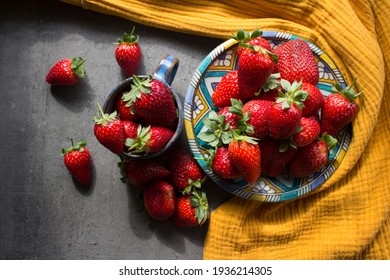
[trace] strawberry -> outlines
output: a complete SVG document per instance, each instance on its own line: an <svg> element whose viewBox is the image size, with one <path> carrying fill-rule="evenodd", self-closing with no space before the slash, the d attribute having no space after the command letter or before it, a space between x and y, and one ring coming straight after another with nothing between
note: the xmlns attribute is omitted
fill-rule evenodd
<svg viewBox="0 0 390 280"><path fill-rule="evenodd" d="M242 29L239 29L237 33L231 37L240 43L237 48L237 53L238 57L241 55L242 51L245 47L243 44L247 44L248 45L261 47L269 51L271 51L271 46L269 42L265 39L261 37L263 32L257 29L256 29L252 32L243 31Z"/></svg>
<svg viewBox="0 0 390 280"><path fill-rule="evenodd" d="M133 27L130 35L125 32L122 38L118 38L116 47L115 52L115 57L117 62L124 73L129 76L133 76L138 68L141 60L142 54L141 49L138 43L139 36L134 34L135 27Z"/></svg>
<svg viewBox="0 0 390 280"><path fill-rule="evenodd" d="M75 179L75 180L84 185L90 185L92 178L92 163L91 156L88 150L85 146L86 146L86 141L81 141L74 145L73 144L73 140L71 139L72 143L71 147L66 149L62 149L62 154L64 157L64 163L66 167L70 173Z"/></svg>
<svg viewBox="0 0 390 280"><path fill-rule="evenodd" d="M235 126L235 120L231 119L226 122L226 115L222 113L218 114L214 111L210 111L208 115L203 118L204 127L207 129L198 135L198 137L200 140L205 142L212 147L216 147L221 145L230 143L232 139L232 131L230 126L230 122ZM231 118L234 118L232 113Z"/></svg>
<svg viewBox="0 0 390 280"><path fill-rule="evenodd" d="M281 174L288 165L290 161L294 156L297 150L287 143L287 145L280 140L273 139L269 137L268 138L262 139L259 143L261 154L261 175L263 175L271 177L275 177Z"/></svg>
<svg viewBox="0 0 390 280"><path fill-rule="evenodd" d="M233 70L224 75L221 80L216 87L211 97L212 99L213 105L220 108L230 106L231 104L231 98L237 99L239 98L238 79L238 74L237 70Z"/></svg>
<svg viewBox="0 0 390 280"><path fill-rule="evenodd" d="M145 186L153 181L161 180L168 177L170 173L168 169L159 163L154 160L150 159L145 159L143 160L130 160L119 163L124 178L127 183L133 186Z"/></svg>
<svg viewBox="0 0 390 280"><path fill-rule="evenodd" d="M102 145L115 154L120 154L124 150L125 146L125 142L126 136L124 126L122 121L118 117L116 111L110 114L104 113L99 103L98 104L99 111L94 117L94 134L97 139Z"/></svg>
<svg viewBox="0 0 390 280"><path fill-rule="evenodd" d="M256 181L260 177L261 171L261 156L260 149L257 143L254 138L247 136L234 134L236 135L228 147L228 152L230 160L239 171L242 176L248 183L252 183Z"/></svg>
<svg viewBox="0 0 390 280"><path fill-rule="evenodd" d="M271 101L261 100L251 100L245 103L242 110L244 114L249 113L249 118L247 123L253 127L253 132L247 134L258 139L262 139L268 136L269 132L268 126L268 122L270 110L273 103Z"/></svg>
<svg viewBox="0 0 390 280"><path fill-rule="evenodd" d="M147 212L152 219L161 221L168 220L172 216L175 211L176 195L173 186L167 182L162 180L158 180L150 183L146 186L143 192L144 205Z"/></svg>
<svg viewBox="0 0 390 280"><path fill-rule="evenodd" d="M136 138L126 138L125 144L128 148L128 152L135 153L154 153L159 151L164 148L171 139L174 133L172 130L164 127L152 126L143 127L142 125L139 125L137 129L137 134Z"/></svg>
<svg viewBox="0 0 390 280"><path fill-rule="evenodd" d="M298 128L292 136L291 140L292 140L294 146L298 147L302 147L307 145L314 141L320 134L320 130L321 130L319 123L315 120L310 118L302 117L299 122Z"/></svg>
<svg viewBox="0 0 390 280"><path fill-rule="evenodd" d="M303 102L308 95L306 91L301 90L302 82L297 83L295 80L292 84L282 78L281 83L283 90L284 88L285 93L280 92L280 97L276 101L271 107L269 114L269 123L268 121L270 136L276 139L285 139L290 137L294 132L299 125L299 121L302 117L302 113L301 109L303 105L302 101Z"/></svg>
<svg viewBox="0 0 390 280"><path fill-rule="evenodd" d="M139 118L134 111L133 109L132 111L132 106L128 105L123 99L122 100L123 94L122 94L118 96L115 102L115 108L117 112L120 119L122 120L126 120L135 121L139 119Z"/></svg>
<svg viewBox="0 0 390 280"><path fill-rule="evenodd" d="M343 90L340 84L336 84L332 89L333 94L331 94L325 98L325 103L322 109L321 114L321 133L327 133L333 136L335 136L339 131L353 120L357 113L357 105L355 102L355 100L362 92L356 94L352 88L355 81L348 87Z"/></svg>
<svg viewBox="0 0 390 280"><path fill-rule="evenodd" d="M238 123L240 119L240 116L231 112L229 109L229 107L223 107L218 113L218 115L223 115L225 118L225 123L229 124L229 128L233 129L237 129Z"/></svg>
<svg viewBox="0 0 390 280"><path fill-rule="evenodd" d="M266 82L269 77L273 72L277 58L270 50L261 46L250 44L248 44L247 36L242 37L239 32L236 37L240 42L239 46L240 48L237 69L238 73L239 99L245 102L249 99L253 98L255 94ZM250 36L252 40L255 35L261 36L262 32L255 30Z"/></svg>
<svg viewBox="0 0 390 280"><path fill-rule="evenodd" d="M222 146L217 148L217 149L212 157L211 167L214 172L222 178L225 179L231 179L238 178L240 177L240 173L236 167L234 165L228 154L228 149L226 146Z"/></svg>
<svg viewBox="0 0 390 280"><path fill-rule="evenodd" d="M190 153L183 149L179 148L171 153L168 159L168 168L170 172L170 181L177 191L182 192L184 191L188 193L193 187L200 188L205 178L205 173Z"/></svg>
<svg viewBox="0 0 390 280"><path fill-rule="evenodd" d="M138 130L138 126L139 126L136 122L124 120L122 122L124 126L125 133L126 139L129 138L133 138L133 139L137 138Z"/></svg>
<svg viewBox="0 0 390 280"><path fill-rule="evenodd" d="M331 150L336 146L337 140L331 136L325 133L322 137L303 147L298 149L296 154L289 164L289 169L290 175L294 177L299 178L305 177L313 173L318 171L325 166L328 160L329 152Z"/></svg>
<svg viewBox="0 0 390 280"><path fill-rule="evenodd" d="M283 90L280 86L280 73L274 73L270 75L270 76L267 80L267 81L262 87L258 93L255 93L255 97L252 99L261 100L265 100L274 102L277 99L279 90Z"/></svg>
<svg viewBox="0 0 390 280"><path fill-rule="evenodd" d="M302 112L302 116L310 116L316 114L323 106L325 102L325 99L321 92L316 86L309 83L303 82L302 81L302 85L301 89L305 91L309 94L305 100L303 102Z"/></svg>
<svg viewBox="0 0 390 280"><path fill-rule="evenodd" d="M189 195L178 195L176 200L176 204L175 211L172 217L172 221L175 226L180 227L191 227L198 226L204 224L207 220L209 216L209 207L206 195L204 191L199 190L195 190Z"/></svg>
<svg viewBox="0 0 390 280"><path fill-rule="evenodd" d="M84 61L81 57L75 57L71 59L65 59L61 60L54 64L54 65L49 71L46 76L46 82L51 85L68 86L74 85L80 81L80 79L85 78L85 74Z"/></svg>
<svg viewBox="0 0 390 280"><path fill-rule="evenodd" d="M138 115L146 120L148 124L158 126L166 127L172 129L176 127L178 119L176 108L172 95L168 88L164 83L149 76L147 78L141 79L137 76L133 74L133 82L132 89L128 92L124 94L123 99L129 106L133 106L134 110Z"/></svg>
<svg viewBox="0 0 390 280"><path fill-rule="evenodd" d="M288 80L291 83L302 80L302 82L306 82L315 85L319 82L319 74L318 67L313 54L308 43L306 41L299 39L288 41L274 48L273 51L278 57L278 63L276 66L277 70L280 74L282 79Z"/></svg>

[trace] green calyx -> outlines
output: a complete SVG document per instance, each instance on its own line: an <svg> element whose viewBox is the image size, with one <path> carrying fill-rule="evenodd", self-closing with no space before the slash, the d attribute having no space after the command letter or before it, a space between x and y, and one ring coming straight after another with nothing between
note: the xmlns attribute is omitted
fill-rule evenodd
<svg viewBox="0 0 390 280"><path fill-rule="evenodd" d="M237 129L233 131L233 139L240 142L240 141L244 141L251 144L258 144L258 139L254 137L249 136L244 134L238 129Z"/></svg>
<svg viewBox="0 0 390 280"><path fill-rule="evenodd" d="M74 151L78 151L82 152L84 150L83 147L87 144L85 140L78 141L74 146L73 139L71 139L71 147L70 147L66 149L63 148L61 154L64 155L70 152Z"/></svg>
<svg viewBox="0 0 390 280"><path fill-rule="evenodd" d="M262 90L265 92L267 92L274 89L278 88L280 85L280 73L274 73L270 75L266 82L262 87ZM255 96L258 96L260 93L260 89L259 91L255 93Z"/></svg>
<svg viewBox="0 0 390 280"><path fill-rule="evenodd" d="M194 180L190 179L188 179L188 184L186 188L181 192L184 194L190 194L193 190L200 189L201 189L207 177L206 176L201 179Z"/></svg>
<svg viewBox="0 0 390 280"><path fill-rule="evenodd" d="M151 82L153 79L151 75L150 76L149 74L147 78L140 79L137 75L133 75L133 83L131 86L131 90L123 94L122 99L126 104L128 107L135 103L136 100L141 98L142 94L148 94L151 92L151 88L152 86Z"/></svg>
<svg viewBox="0 0 390 280"><path fill-rule="evenodd" d="M337 139L330 135L326 133L323 133L320 139L321 140L325 142L329 150L333 150L336 146L338 142Z"/></svg>
<svg viewBox="0 0 390 280"><path fill-rule="evenodd" d="M135 26L133 26L133 27L130 34L124 33L122 37L117 39L117 44L127 43L130 44L138 42L139 36L134 34L135 28Z"/></svg>
<svg viewBox="0 0 390 280"><path fill-rule="evenodd" d="M109 123L115 121L118 117L118 115L116 111L115 111L110 114L108 114L104 113L99 103L97 103L99 110L97 114L95 115L94 115L93 119L95 123L100 125L105 126Z"/></svg>
<svg viewBox="0 0 390 280"><path fill-rule="evenodd" d="M354 79L352 83L347 87L346 88L342 88L341 84L337 83L331 87L333 88L330 90L334 93L339 93L346 97L347 99L352 101L353 100L357 99L357 97L361 95L364 92L361 92L355 93L353 86L355 85L356 81L356 79Z"/></svg>
<svg viewBox="0 0 390 280"><path fill-rule="evenodd" d="M254 129L252 125L247 123L251 117L249 112L243 113L243 107L244 105L242 101L240 100L235 99L231 98L230 100L232 105L228 108L229 112L230 112L240 117L240 118L237 123L237 129L235 130L239 131L244 132L248 134L254 133Z"/></svg>
<svg viewBox="0 0 390 280"><path fill-rule="evenodd" d="M196 189L191 192L190 197L190 203L191 207L195 209L195 215L197 219L199 225L202 225L209 217L209 213L210 213L208 201L206 194L203 190L199 189Z"/></svg>
<svg viewBox="0 0 390 280"><path fill-rule="evenodd" d="M300 109L304 108L304 103L303 103L309 95L306 91L301 89L302 85L302 79L300 82L294 81L292 84L288 81L284 79L281 79L280 83L284 91L284 94L283 92L279 90L278 92L279 96L276 100L277 103L282 103L282 108L285 110L289 108L293 103Z"/></svg>
<svg viewBox="0 0 390 280"><path fill-rule="evenodd" d="M151 137L151 133L150 132L151 126L144 127L140 124L137 129L137 137L135 138L128 138L125 140L125 144L128 148L129 153L130 152L137 153L141 153L145 152L148 153L148 147L147 145Z"/></svg>
<svg viewBox="0 0 390 280"><path fill-rule="evenodd" d="M215 111L211 111L203 120L204 126L208 129L197 136L201 140L207 143L212 147L215 147L230 143L232 139L232 133L230 129L230 124L226 122L226 117L223 115L218 115Z"/></svg>
<svg viewBox="0 0 390 280"><path fill-rule="evenodd" d="M72 58L71 68L76 76L77 76L82 79L85 78L85 73L86 75L84 64L85 60L82 59L84 58L79 57L76 57Z"/></svg>
<svg viewBox="0 0 390 280"><path fill-rule="evenodd" d="M232 34L231 38L241 43L245 43L252 39L262 36L263 32L258 29L256 29L252 32L249 32L245 31L242 29L238 29L238 31L235 35L232 31Z"/></svg>

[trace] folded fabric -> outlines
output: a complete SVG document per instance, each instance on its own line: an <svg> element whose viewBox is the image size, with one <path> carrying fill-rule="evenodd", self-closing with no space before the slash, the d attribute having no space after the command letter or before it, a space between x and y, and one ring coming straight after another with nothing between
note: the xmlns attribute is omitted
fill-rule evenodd
<svg viewBox="0 0 390 280"><path fill-rule="evenodd" d="M99 12L118 16L142 24L158 28L210 37L229 38L232 30L242 28L249 31L255 28L293 33L314 43L330 56L349 84L356 77L358 88L364 94L358 99L359 112L353 123L353 138L347 153L340 166L325 184L314 193L294 201L268 204L234 197L212 212L204 248L204 259L390 259L390 183L389 138L390 99L388 94L390 67L387 63L390 57L390 2L385 0L293 1L282 0L246 1L231 0L207 1L176 0L172 1L102 0L64 0L66 2Z"/></svg>

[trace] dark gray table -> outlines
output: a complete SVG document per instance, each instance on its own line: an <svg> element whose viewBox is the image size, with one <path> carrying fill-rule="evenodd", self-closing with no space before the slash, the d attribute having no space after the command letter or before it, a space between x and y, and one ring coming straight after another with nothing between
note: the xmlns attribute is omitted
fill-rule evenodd
<svg viewBox="0 0 390 280"><path fill-rule="evenodd" d="M138 74L152 73L166 52L180 59L179 70L172 85L183 101L193 72L205 56L222 41L215 39L198 37L151 28L116 17L100 14L57 1L7 1L2 3L0 11L0 94L1 128L0 164L0 259L202 259L203 245L208 225L194 229L176 229L169 223L149 223L148 218L136 211L139 203L127 186L120 181L120 174L116 165L119 159L100 145L94 137L92 117L97 110L96 102L103 103L107 95L124 77L115 60L113 42L125 32L130 32L134 23L139 34L143 57ZM61 149L68 146L70 138L86 140L93 157L95 182L89 191L84 191L75 185L63 164ZM51 88L45 81L45 75L52 65L59 59L81 55L86 61L87 78L78 85L68 88ZM212 210L231 195L207 181L207 189ZM184 130L179 144L186 145Z"/></svg>

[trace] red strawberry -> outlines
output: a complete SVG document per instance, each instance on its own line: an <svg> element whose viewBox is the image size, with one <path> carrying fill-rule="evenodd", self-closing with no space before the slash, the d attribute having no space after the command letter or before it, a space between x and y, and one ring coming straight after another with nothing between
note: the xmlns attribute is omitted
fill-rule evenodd
<svg viewBox="0 0 390 280"><path fill-rule="evenodd" d="M258 93L256 93L254 98L252 99L261 100L265 100L275 102L275 101L279 95L278 92L283 89L280 86L280 74L278 73L275 73L271 74L267 81L262 87Z"/></svg>
<svg viewBox="0 0 390 280"><path fill-rule="evenodd" d="M73 139L71 148L61 150L64 157L64 163L71 175L80 183L84 185L90 185L92 178L92 163L91 156L89 152L86 147L86 141L81 141L75 145L73 145Z"/></svg>
<svg viewBox="0 0 390 280"><path fill-rule="evenodd" d="M85 77L84 60L80 57L75 57L71 59L64 59L57 62L49 71L46 76L46 82L52 85L67 86L75 85L78 82Z"/></svg>
<svg viewBox="0 0 390 280"><path fill-rule="evenodd" d="M269 115L269 128L270 136L276 139L285 139L290 137L294 132L299 125L299 121L302 117L302 113L301 109L303 104L302 103L307 96L307 93L300 88L302 84L295 81L291 84L287 81L282 79L281 84L286 93L284 94L280 91L280 97L276 101L271 107Z"/></svg>
<svg viewBox="0 0 390 280"><path fill-rule="evenodd" d="M240 32L232 38L237 38L240 42L239 46L240 48L237 69L238 73L239 99L245 102L249 99L253 98L255 94L266 82L269 77L273 72L277 58L270 50L258 45L249 44L245 34L243 40L240 40L241 37ZM258 30L250 34L251 39L258 34L258 37L263 34ZM258 41L262 41L259 37L256 44L262 45Z"/></svg>
<svg viewBox="0 0 390 280"><path fill-rule="evenodd" d="M310 116L316 114L323 106L325 102L325 99L321 92L316 86L309 83L303 82L302 85L301 89L305 91L309 94L305 100L304 99L302 110L302 116Z"/></svg>
<svg viewBox="0 0 390 280"><path fill-rule="evenodd" d="M268 136L269 132L268 126L268 122L270 110L273 103L271 101L261 100L250 100L244 105L242 110L244 114L249 113L249 118L246 123L253 127L253 132L247 134L258 139L262 139Z"/></svg>
<svg viewBox="0 0 390 280"><path fill-rule="evenodd" d="M115 154L120 154L124 150L125 146L125 141L126 137L123 123L118 117L116 111L110 114L105 114L102 109L100 105L98 104L99 109L99 113L94 116L94 134L98 141L105 147Z"/></svg>
<svg viewBox="0 0 390 280"><path fill-rule="evenodd" d="M357 106L354 100L362 93L360 92L356 94L352 88L355 81L348 87L343 90L340 84L336 84L332 89L334 93L326 97L324 105L321 112L321 133L327 133L333 136L335 136L339 131L353 120L357 113Z"/></svg>
<svg viewBox="0 0 390 280"><path fill-rule="evenodd" d="M137 138L138 130L139 125L135 122L131 121L124 120L126 121L122 121L122 122L124 126L125 133L126 139L129 138L133 138L133 139Z"/></svg>
<svg viewBox="0 0 390 280"><path fill-rule="evenodd" d="M331 150L336 146L337 140L331 136L327 134L323 134L321 138L314 141L308 145L298 149L297 153L291 161L289 167L289 171L291 176L298 178L305 177L313 173L319 171L323 167L324 167L328 160L329 152Z"/></svg>
<svg viewBox="0 0 390 280"><path fill-rule="evenodd" d="M223 115L225 118L225 123L229 124L229 127L233 129L236 129L238 125L239 119L240 121L240 116L233 113L229 110L229 107L223 107L218 113L218 115Z"/></svg>
<svg viewBox="0 0 390 280"><path fill-rule="evenodd" d="M231 179L238 178L240 177L240 173L237 168L236 168L232 162L232 161L228 155L228 148L225 146L220 146L222 147L218 147L215 153L212 158L211 166L212 170L222 178L225 179Z"/></svg>
<svg viewBox="0 0 390 280"><path fill-rule="evenodd" d="M273 51L278 57L277 72L279 72L282 79L285 79L292 83L295 81L300 81L310 83L314 85L318 84L319 78L319 74L318 67L313 54L308 43L300 39L288 41L276 47Z"/></svg>
<svg viewBox="0 0 390 280"><path fill-rule="evenodd" d="M115 50L115 57L118 64L125 74L129 76L133 76L138 68L141 60L142 54L141 49L138 43L139 36L134 34L135 27L134 26L129 36L125 32L122 38L118 38L117 42L118 44Z"/></svg>
<svg viewBox="0 0 390 280"><path fill-rule="evenodd" d="M261 47L269 51L271 51L271 46L269 42L265 39L261 37L263 32L257 29L256 29L252 32L248 32L244 31L241 29L239 29L236 35L233 35L232 38L241 43L239 45L237 48L237 52L238 58L241 54L244 47L246 46L242 46L242 44L248 44L248 45Z"/></svg>
<svg viewBox="0 0 390 280"><path fill-rule="evenodd" d="M170 172L170 181L177 191L181 192L185 191L188 193L192 187L200 188L204 180L205 176L204 172L202 169L190 153L183 149L178 149L173 151L168 160L168 168Z"/></svg>
<svg viewBox="0 0 390 280"><path fill-rule="evenodd" d="M161 221L168 220L173 214L175 210L176 197L174 189L172 185L167 182L162 180L157 180L159 181L154 181L147 185L143 193L144 205L147 212L152 219Z"/></svg>
<svg viewBox="0 0 390 280"><path fill-rule="evenodd" d="M209 216L209 208L207 198L205 192L199 190L195 190L191 195L179 195L176 200L176 206L175 212L172 217L172 221L175 226L182 227L189 227L198 226L204 224L207 220Z"/></svg>
<svg viewBox="0 0 390 280"><path fill-rule="evenodd" d="M292 136L292 140L293 144L297 147L302 147L307 145L314 141L320 134L320 130L321 130L319 123L315 120L310 118L302 117L299 122L298 128L294 134Z"/></svg>
<svg viewBox="0 0 390 280"><path fill-rule="evenodd" d="M274 139L269 137L260 141L259 145L261 153L261 175L269 176L270 177L275 177L281 174L288 165L290 161L294 156L297 150L287 143L283 143L282 141Z"/></svg>
<svg viewBox="0 0 390 280"><path fill-rule="evenodd" d="M143 160L130 160L120 163L125 181L129 184L135 186L144 186L154 181L160 180L168 177L170 173L168 169L159 163L154 160L150 159L145 159Z"/></svg>
<svg viewBox="0 0 390 280"><path fill-rule="evenodd" d="M117 112L120 119L123 120L127 120L134 121L138 119L139 118L134 111L133 109L132 111L132 106L128 105L123 99L122 100L123 94L117 97L115 104L115 108Z"/></svg>
<svg viewBox="0 0 390 280"><path fill-rule="evenodd" d="M248 183L252 183L256 181L260 177L261 171L261 155L259 146L253 138L246 136L241 136L235 135L235 137L229 145L228 147L229 157L232 162L239 171L242 176Z"/></svg>
<svg viewBox="0 0 390 280"><path fill-rule="evenodd" d="M133 82L132 89L128 92L124 94L123 99L129 106L133 106L138 115L146 120L148 124L158 126L167 127L171 129L175 128L178 120L176 108L172 95L167 86L159 80L154 79L150 76L140 80L137 75L133 75Z"/></svg>
<svg viewBox="0 0 390 280"><path fill-rule="evenodd" d="M220 108L230 106L231 104L231 98L237 99L239 98L238 81L238 75L237 70L232 70L234 71L230 71L222 77L221 81L219 82L212 95L212 99L213 105Z"/></svg>
<svg viewBox="0 0 390 280"><path fill-rule="evenodd" d="M135 153L152 153L157 152L164 148L171 139L173 137L174 131L164 127L153 126L143 127L139 125L137 130L137 134L136 138L126 138L125 144L128 148L128 152Z"/></svg>

